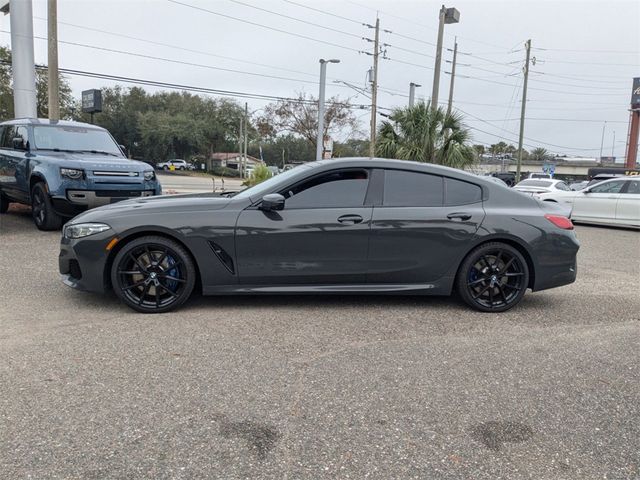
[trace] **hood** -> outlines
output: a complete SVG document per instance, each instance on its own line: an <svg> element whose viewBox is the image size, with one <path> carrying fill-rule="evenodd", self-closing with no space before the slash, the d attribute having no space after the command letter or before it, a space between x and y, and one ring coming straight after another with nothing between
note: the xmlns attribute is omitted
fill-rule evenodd
<svg viewBox="0 0 640 480"><path fill-rule="evenodd" d="M89 170L93 169L98 170L102 169L119 171L119 170L140 172L154 169L150 164L141 161L128 159L123 157L101 154L60 152L48 151L36 151L32 153L34 159L45 159L49 162L54 162L63 167L84 169Z"/></svg>
<svg viewBox="0 0 640 480"><path fill-rule="evenodd" d="M230 204L230 198L211 193L201 194L165 195L127 200L89 210L75 217L70 223L95 222L102 222L109 223L109 219L132 215L148 215L158 213L166 214L219 210Z"/></svg>

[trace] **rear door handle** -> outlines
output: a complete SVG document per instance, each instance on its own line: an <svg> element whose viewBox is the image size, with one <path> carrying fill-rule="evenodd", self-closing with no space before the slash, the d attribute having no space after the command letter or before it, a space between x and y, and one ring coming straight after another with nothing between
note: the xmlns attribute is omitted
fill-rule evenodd
<svg viewBox="0 0 640 480"><path fill-rule="evenodd" d="M447 215L448 220L455 220L453 219L465 221L471 219L472 215L471 215L467 213L452 213Z"/></svg>
<svg viewBox="0 0 640 480"><path fill-rule="evenodd" d="M338 222L345 224L358 224L362 222L363 218L359 215L349 214L351 215L343 215L338 218Z"/></svg>

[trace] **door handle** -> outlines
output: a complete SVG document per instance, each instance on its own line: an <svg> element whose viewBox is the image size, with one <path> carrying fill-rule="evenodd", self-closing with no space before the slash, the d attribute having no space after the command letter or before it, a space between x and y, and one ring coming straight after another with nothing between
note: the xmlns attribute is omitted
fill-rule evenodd
<svg viewBox="0 0 640 480"><path fill-rule="evenodd" d="M362 223L363 219L360 215L356 215L352 214L350 215L343 215L338 218L338 222L345 224L350 224L350 225Z"/></svg>
<svg viewBox="0 0 640 480"><path fill-rule="evenodd" d="M455 220L453 219L465 221L471 219L472 215L471 215L467 213L452 213L447 215L448 220Z"/></svg>

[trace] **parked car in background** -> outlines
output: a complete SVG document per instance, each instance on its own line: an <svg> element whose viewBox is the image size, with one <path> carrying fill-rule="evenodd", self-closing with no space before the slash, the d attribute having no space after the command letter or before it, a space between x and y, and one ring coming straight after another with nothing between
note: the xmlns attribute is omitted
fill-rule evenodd
<svg viewBox="0 0 640 480"><path fill-rule="evenodd" d="M83 123L66 121L51 121L47 119L18 119L0 123L0 213L5 213L11 202L31 205L35 225L42 230L58 230L65 220L87 209L131 198L159 195L162 189L150 164L127 159L119 146L107 130L97 126Z"/></svg>
<svg viewBox="0 0 640 480"><path fill-rule="evenodd" d="M493 172L486 175L489 176L502 180L506 185L510 187L514 186L516 182L515 179L515 174L510 172Z"/></svg>
<svg viewBox="0 0 640 480"><path fill-rule="evenodd" d="M579 191L562 191L539 194L538 198L546 202L554 202L571 206L571 217L574 221L586 223L640 227L640 178L634 177L619 177L605 180Z"/></svg>
<svg viewBox="0 0 640 480"><path fill-rule="evenodd" d="M563 180L541 179L526 179L515 185L514 189L526 193L535 194L559 191L570 191L569 187Z"/></svg>
<svg viewBox="0 0 640 480"><path fill-rule="evenodd" d="M385 159L353 158L309 163L270 178L229 198L212 195L164 197L132 201L87 212L65 226L58 266L67 286L99 292L111 288L127 306L145 313L167 312L185 303L196 286L205 294L330 294L357 293L380 294L449 295L455 290L470 307L487 312L503 312L518 304L527 289L542 290L572 283L576 277L576 257L579 247L570 219L551 212L544 203L464 171L423 163Z"/></svg>
<svg viewBox="0 0 640 480"><path fill-rule="evenodd" d="M572 191L576 191L581 190L587 187L589 183L589 181L585 181L587 180L573 183L572 182L569 186Z"/></svg>
<svg viewBox="0 0 640 480"><path fill-rule="evenodd" d="M171 170L172 165L175 170L195 170L196 167L182 159L173 159L166 162L157 163L156 168L160 170Z"/></svg>
<svg viewBox="0 0 640 480"><path fill-rule="evenodd" d="M552 175L545 173L533 172L535 173L530 173L528 177L530 179L552 179Z"/></svg>

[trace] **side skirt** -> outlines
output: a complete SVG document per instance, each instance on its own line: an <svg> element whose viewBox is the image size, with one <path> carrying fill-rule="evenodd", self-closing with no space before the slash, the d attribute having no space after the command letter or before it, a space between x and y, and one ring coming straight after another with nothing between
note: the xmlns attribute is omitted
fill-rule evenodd
<svg viewBox="0 0 640 480"><path fill-rule="evenodd" d="M249 294L365 294L389 294L412 295L449 295L451 291L451 286L449 281L426 284L365 284L343 285L225 285L207 286L203 288L203 295L226 295Z"/></svg>

